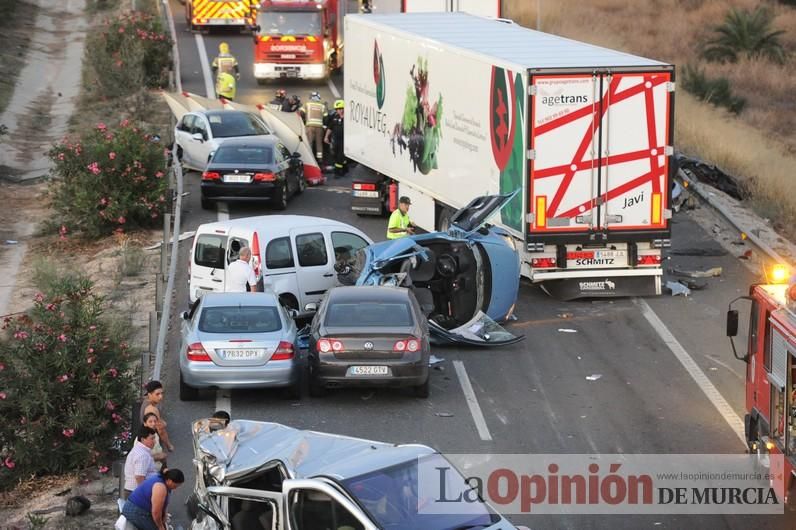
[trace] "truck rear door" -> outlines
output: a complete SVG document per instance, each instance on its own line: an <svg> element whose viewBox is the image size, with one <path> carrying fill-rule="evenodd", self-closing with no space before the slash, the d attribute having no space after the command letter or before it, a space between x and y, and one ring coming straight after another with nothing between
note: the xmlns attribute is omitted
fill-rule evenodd
<svg viewBox="0 0 796 530"><path fill-rule="evenodd" d="M531 74L529 135L530 141L528 222L528 234L553 238L563 235L588 234L628 231L661 232L668 235L668 221L664 213L668 207L669 171L672 140L671 120L672 94L671 71L657 70L616 73Z"/></svg>

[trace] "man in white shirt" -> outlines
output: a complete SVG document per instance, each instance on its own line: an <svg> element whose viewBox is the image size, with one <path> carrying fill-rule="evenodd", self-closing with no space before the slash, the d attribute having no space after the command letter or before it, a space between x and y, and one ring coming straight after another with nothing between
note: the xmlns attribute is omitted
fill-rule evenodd
<svg viewBox="0 0 796 530"><path fill-rule="evenodd" d="M228 267L226 290L228 292L247 292L246 284L248 283L252 292L257 291L257 280L254 271L249 262L251 258L251 250L247 247L241 247L239 254L239 258Z"/></svg>
<svg viewBox="0 0 796 530"><path fill-rule="evenodd" d="M126 499L133 490L142 482L151 475L159 473L151 453L151 449L155 445L156 435L156 431L146 426L142 426L133 447L127 455L124 468L124 492L122 492L122 498Z"/></svg>

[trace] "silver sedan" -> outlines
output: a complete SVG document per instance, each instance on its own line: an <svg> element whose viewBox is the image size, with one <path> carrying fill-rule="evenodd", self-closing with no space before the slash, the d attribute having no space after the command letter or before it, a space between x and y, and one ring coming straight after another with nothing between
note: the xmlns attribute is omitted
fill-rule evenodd
<svg viewBox="0 0 796 530"><path fill-rule="evenodd" d="M200 298L190 311L182 314L182 339L179 353L180 375L180 400L192 400L197 398L199 389L206 388L232 389L237 388L284 388L287 398L300 399L300 372L296 339L297 330L292 315L281 306L275 293L260 293L207 293Z"/></svg>

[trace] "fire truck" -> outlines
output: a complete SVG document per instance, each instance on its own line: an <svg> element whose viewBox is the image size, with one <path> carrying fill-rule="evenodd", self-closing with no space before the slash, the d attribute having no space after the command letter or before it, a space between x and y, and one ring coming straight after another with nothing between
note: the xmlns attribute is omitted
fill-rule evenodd
<svg viewBox="0 0 796 530"><path fill-rule="evenodd" d="M250 27L254 20L254 8L257 4L257 0L185 0L185 7L186 21L191 30L198 30L215 26L237 26Z"/></svg>
<svg viewBox="0 0 796 530"><path fill-rule="evenodd" d="M323 79L342 64L344 0L268 0L264 0L257 6L254 25L254 75L260 84L269 79L290 78L313 79Z"/></svg>
<svg viewBox="0 0 796 530"><path fill-rule="evenodd" d="M731 301L727 316L727 332L735 357L746 362L746 400L745 431L749 452L758 456L758 463L772 475L774 491L785 492L784 502L793 505L796 500L796 275L790 276L787 265L777 264L767 274L765 283L752 285L748 294ZM734 339L738 333L739 310L732 307L740 300L751 300L749 320L747 352L738 353ZM782 458L771 458L771 455L782 455Z"/></svg>

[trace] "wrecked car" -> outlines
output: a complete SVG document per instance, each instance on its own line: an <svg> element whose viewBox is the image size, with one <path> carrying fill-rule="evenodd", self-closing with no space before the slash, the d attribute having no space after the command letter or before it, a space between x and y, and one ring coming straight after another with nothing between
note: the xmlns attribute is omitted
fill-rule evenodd
<svg viewBox="0 0 796 530"><path fill-rule="evenodd" d="M486 220L511 200L517 192L503 195L489 195L478 197L452 216L449 231L412 235L371 245L361 250L342 270L338 269L338 278L342 284L403 286L412 290L429 322L432 339L437 343L467 344L481 346L506 345L522 340L523 336L514 336L497 323L512 316L519 288L520 266L518 254L513 237L500 227L485 226Z"/></svg>
<svg viewBox="0 0 796 530"><path fill-rule="evenodd" d="M457 502L446 501L443 509L434 496L439 494L440 486L435 470L442 464L451 471L442 484L449 500L470 489L464 479L443 456L426 446L417 444L392 444L311 431L299 430L276 423L244 420L232 421L226 428L211 418L193 422L194 461L196 468L196 482L188 510L192 512L191 530L318 530L322 529L349 530L438 530L456 528L478 528L482 530L518 530L512 524L479 499Z"/></svg>

